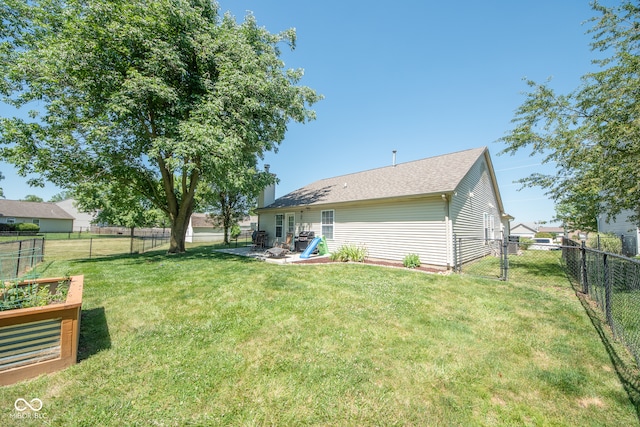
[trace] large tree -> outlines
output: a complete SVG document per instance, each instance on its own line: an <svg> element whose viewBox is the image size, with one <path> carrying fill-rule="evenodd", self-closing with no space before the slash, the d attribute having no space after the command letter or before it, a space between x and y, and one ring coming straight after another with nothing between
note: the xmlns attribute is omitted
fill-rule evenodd
<svg viewBox="0 0 640 427"><path fill-rule="evenodd" d="M308 107L320 98L312 89L298 85L303 71L285 69L278 50L281 43L295 47L295 32L291 29L275 35L258 26L251 14L239 25L231 15L219 16L217 4L208 0L5 0L0 8L3 15L0 54L0 88L6 101L19 108L28 108L31 101L37 101L33 120L6 118L0 121L0 140L4 145L2 155L16 165L22 174L33 172L65 189L79 187L86 183L108 186L115 182L125 191L141 195L152 205L166 213L171 222L170 252L184 252L185 234L199 184L225 176L234 176L235 157L250 158L254 165L267 151L275 150L283 139L289 120L304 122L315 116Z"/></svg>
<svg viewBox="0 0 640 427"><path fill-rule="evenodd" d="M504 152L511 153L527 148L533 154L543 154L545 161L557 165L555 175L534 174L520 181L525 185L541 186L559 205L558 216L567 220L570 213L580 211L583 217L574 216L575 227L592 226L598 213L605 213L611 219L627 208L637 212L640 205L640 95L640 7L632 1L626 1L617 7L607 8L594 1L591 6L598 13L592 20L593 25L589 32L593 35L592 50L602 52L602 56L592 62L598 66L597 71L585 74L579 87L569 94L558 94L551 87L550 82L540 83L529 81L528 85L532 88L517 111L514 119L515 127L501 140L508 145ZM634 220L640 225L640 217L636 216Z"/></svg>
<svg viewBox="0 0 640 427"><path fill-rule="evenodd" d="M224 233L224 243L229 244L229 230L248 215L252 209L256 207L256 201L261 190L274 181L274 176L267 171L261 172L251 167L242 168L238 165L236 174L226 179L218 179L202 192L201 204L208 213L214 225L223 229Z"/></svg>

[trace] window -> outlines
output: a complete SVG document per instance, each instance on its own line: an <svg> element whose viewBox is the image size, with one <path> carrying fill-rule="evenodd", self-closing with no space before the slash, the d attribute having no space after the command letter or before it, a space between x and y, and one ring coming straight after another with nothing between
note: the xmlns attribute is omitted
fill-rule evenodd
<svg viewBox="0 0 640 427"><path fill-rule="evenodd" d="M287 233L291 233L293 236L295 233L295 215L293 214L287 214L287 220L286 218L287 224Z"/></svg>
<svg viewBox="0 0 640 427"><path fill-rule="evenodd" d="M322 235L327 239L333 239L334 223L334 210L327 210L325 211L321 211L321 215Z"/></svg>
<svg viewBox="0 0 640 427"><path fill-rule="evenodd" d="M6 221L7 224L15 224L16 220L15 222L15 218L7 218Z"/></svg>
<svg viewBox="0 0 640 427"><path fill-rule="evenodd" d="M483 224L484 230L484 239L486 240L490 240L494 239L494 233L495 223L494 216L487 213L484 213L483 218L484 216L484 226Z"/></svg>
<svg viewBox="0 0 640 427"><path fill-rule="evenodd" d="M39 226L40 224L40 219L33 219L33 224L35 224Z"/></svg>
<svg viewBox="0 0 640 427"><path fill-rule="evenodd" d="M284 215L282 214L276 214L275 217L275 237L277 238L281 238L283 237L283 233Z"/></svg>

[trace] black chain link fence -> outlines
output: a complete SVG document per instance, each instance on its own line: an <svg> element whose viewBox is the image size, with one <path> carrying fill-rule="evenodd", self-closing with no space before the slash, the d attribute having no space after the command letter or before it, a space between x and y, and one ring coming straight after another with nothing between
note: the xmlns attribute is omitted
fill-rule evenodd
<svg viewBox="0 0 640 427"><path fill-rule="evenodd" d="M607 323L617 338L624 342L634 357L637 363L640 363L640 261L622 256L588 248L582 243L564 239L563 244L563 260L567 274L577 291L589 296L604 314Z"/></svg>
<svg viewBox="0 0 640 427"><path fill-rule="evenodd" d="M504 245L502 240L496 239L486 239L471 237L462 237L454 236L454 271L475 276L505 280L506 276L504 250Z"/></svg>
<svg viewBox="0 0 640 427"><path fill-rule="evenodd" d="M562 243L543 243L477 239L455 237L455 272L479 277L526 282L530 280L532 284L557 282L569 280L574 289L588 297L602 313L614 336L626 345L638 364L640 364L640 260L589 248L582 242L576 242L569 239L563 239Z"/></svg>
<svg viewBox="0 0 640 427"><path fill-rule="evenodd" d="M34 269L43 260L45 243L43 238L35 238L31 239L15 241L0 242L0 280L6 281L10 281L23 276Z"/></svg>

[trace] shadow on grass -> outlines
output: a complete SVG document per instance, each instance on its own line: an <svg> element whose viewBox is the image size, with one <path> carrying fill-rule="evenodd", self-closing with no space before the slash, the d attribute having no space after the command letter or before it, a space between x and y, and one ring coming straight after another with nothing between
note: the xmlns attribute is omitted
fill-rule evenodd
<svg viewBox="0 0 640 427"><path fill-rule="evenodd" d="M103 307L95 308L81 311L80 331L78 353L78 362L82 361L99 352L111 348L111 340L104 309Z"/></svg>
<svg viewBox="0 0 640 427"><path fill-rule="evenodd" d="M618 345L614 345L615 339L601 312L592 305L588 296L583 293L572 283L573 288L577 296L580 301L605 347L616 372L635 410L639 421L640 421L640 373L635 365L632 361L632 357L627 353L622 358L620 353L626 351Z"/></svg>
<svg viewBox="0 0 640 427"><path fill-rule="evenodd" d="M557 257L550 255L538 256L516 255L509 256L509 277L512 278L518 277L519 278L523 277L536 278L536 280L543 278L556 280L558 278L564 279L566 276L563 268L560 262L559 251Z"/></svg>
<svg viewBox="0 0 640 427"><path fill-rule="evenodd" d="M216 245L210 245L206 246L200 246L188 249L186 253L172 254L167 253L166 249L160 250L148 251L144 253L124 254L117 254L97 257L77 259L73 262L82 263L110 262L117 260L129 261L130 264L147 264L155 262L176 262L190 260L201 260L205 259L212 260L232 260L249 263L256 262L254 258L219 252L214 252L214 249L226 246Z"/></svg>

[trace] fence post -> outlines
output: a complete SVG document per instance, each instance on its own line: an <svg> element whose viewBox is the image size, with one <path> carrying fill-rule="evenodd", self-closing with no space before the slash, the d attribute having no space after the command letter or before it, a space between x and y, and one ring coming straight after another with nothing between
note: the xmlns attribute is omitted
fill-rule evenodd
<svg viewBox="0 0 640 427"><path fill-rule="evenodd" d="M453 270L454 272L458 272L457 253L457 236L454 232L453 237Z"/></svg>
<svg viewBox="0 0 640 427"><path fill-rule="evenodd" d="M581 250L580 248L581 254L581 273L582 290L584 294L589 294L588 281L587 269L586 260L586 250L585 243L583 240L581 243Z"/></svg>
<svg viewBox="0 0 640 427"><path fill-rule="evenodd" d="M92 256L92 243L93 239L91 236L90 241L89 256L90 260Z"/></svg>
<svg viewBox="0 0 640 427"><path fill-rule="evenodd" d="M606 318L607 322L613 331L612 309L611 304L612 304L611 297L611 292L612 294L610 275L608 261L608 254L605 252L603 255L603 265L604 271L603 271L605 290L605 310Z"/></svg>
<svg viewBox="0 0 640 427"><path fill-rule="evenodd" d="M502 251L501 255L502 259L502 275L501 280L506 281L508 281L509 260L508 259L508 239L503 237L501 249Z"/></svg>
<svg viewBox="0 0 640 427"><path fill-rule="evenodd" d="M32 269L34 265L36 253L36 239L33 239L31 243L31 251L29 267Z"/></svg>
<svg viewBox="0 0 640 427"><path fill-rule="evenodd" d="M20 268L20 264L22 248L22 240L20 240L19 243L18 253L16 267L16 273L15 278L19 277Z"/></svg>

